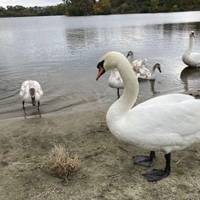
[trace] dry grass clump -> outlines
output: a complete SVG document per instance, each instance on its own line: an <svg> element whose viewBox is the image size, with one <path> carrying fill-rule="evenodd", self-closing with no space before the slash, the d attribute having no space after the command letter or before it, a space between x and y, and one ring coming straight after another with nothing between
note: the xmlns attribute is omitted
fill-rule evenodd
<svg viewBox="0 0 200 200"><path fill-rule="evenodd" d="M77 154L72 155L68 152L66 150L62 145L55 145L53 149L50 151L49 156L48 163L48 167L53 174L60 177L66 177L68 178L72 173L77 172L80 168L80 160Z"/></svg>

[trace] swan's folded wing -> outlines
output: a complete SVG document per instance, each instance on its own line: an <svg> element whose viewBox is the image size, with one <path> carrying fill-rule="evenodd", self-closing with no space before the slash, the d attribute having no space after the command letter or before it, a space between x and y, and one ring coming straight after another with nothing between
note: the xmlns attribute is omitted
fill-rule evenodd
<svg viewBox="0 0 200 200"><path fill-rule="evenodd" d="M144 66L142 66L139 70L140 77L143 78L150 78L151 77L151 73L149 69L148 69Z"/></svg>
<svg viewBox="0 0 200 200"><path fill-rule="evenodd" d="M188 136L195 135L200 138L200 101L198 100L193 99L189 100L183 101L182 102L158 104L156 103L149 104L149 106L137 106L130 111L125 116L123 121L125 122L127 129L132 130L139 134L141 133L149 135L150 134L157 134L162 135L162 134L166 135L171 134L177 135L183 137Z"/></svg>
<svg viewBox="0 0 200 200"><path fill-rule="evenodd" d="M34 81L34 87L36 91L36 93L40 96L44 95L43 94L43 91L40 85L37 81Z"/></svg>
<svg viewBox="0 0 200 200"><path fill-rule="evenodd" d="M24 96L26 92L28 83L28 81L24 81L21 86L19 95L22 96Z"/></svg>
<svg viewBox="0 0 200 200"><path fill-rule="evenodd" d="M138 104L135 108L137 107L137 108L141 106L144 107L144 106L148 106L154 104L156 105L161 104L166 104L164 103L168 104L181 102L189 100L194 99L194 97L189 95L183 94L169 94L167 95L163 95L156 97L150 99L142 103Z"/></svg>
<svg viewBox="0 0 200 200"><path fill-rule="evenodd" d="M196 64L196 65L200 67L200 53L191 53L189 56L190 60L195 62Z"/></svg>

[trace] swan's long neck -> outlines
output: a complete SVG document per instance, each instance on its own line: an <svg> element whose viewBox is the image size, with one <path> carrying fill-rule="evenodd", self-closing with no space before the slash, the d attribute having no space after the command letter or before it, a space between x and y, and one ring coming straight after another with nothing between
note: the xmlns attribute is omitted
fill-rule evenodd
<svg viewBox="0 0 200 200"><path fill-rule="evenodd" d="M189 45L187 51L188 52L190 52L192 50L193 46L193 37L190 36L189 41Z"/></svg>
<svg viewBox="0 0 200 200"><path fill-rule="evenodd" d="M126 58L120 60L117 66L117 68L120 74L124 84L124 90L122 95L119 100L116 101L110 108L108 112L109 119L113 120L116 118L120 117L129 110L130 110L135 103L138 95L139 89L139 84L135 73L132 68L131 64L129 62Z"/></svg>
<svg viewBox="0 0 200 200"><path fill-rule="evenodd" d="M152 69L151 71L152 75L155 74L156 68L158 71L158 67L157 64L155 64Z"/></svg>
<svg viewBox="0 0 200 200"><path fill-rule="evenodd" d="M134 56L132 55L128 55L127 58L131 64L134 60Z"/></svg>

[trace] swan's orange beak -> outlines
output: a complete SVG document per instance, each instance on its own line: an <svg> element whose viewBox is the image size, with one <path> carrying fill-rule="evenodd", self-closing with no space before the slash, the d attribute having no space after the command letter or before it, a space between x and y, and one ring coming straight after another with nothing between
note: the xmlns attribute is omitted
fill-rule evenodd
<svg viewBox="0 0 200 200"><path fill-rule="evenodd" d="M97 77L96 78L96 82L105 72L105 70L103 66L100 66L98 69Z"/></svg>

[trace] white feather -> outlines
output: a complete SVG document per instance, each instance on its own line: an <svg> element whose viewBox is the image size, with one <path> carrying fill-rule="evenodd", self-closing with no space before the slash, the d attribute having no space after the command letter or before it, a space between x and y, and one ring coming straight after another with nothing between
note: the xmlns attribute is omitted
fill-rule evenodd
<svg viewBox="0 0 200 200"><path fill-rule="evenodd" d="M192 51L193 45L194 36L194 32L191 32L189 38L189 46L187 50L185 52L182 57L183 62L187 65L193 67L200 67L200 53L194 52Z"/></svg>
<svg viewBox="0 0 200 200"><path fill-rule="evenodd" d="M33 88L35 89L35 100L38 101L40 100L43 95L43 91L40 85L37 81L31 80L27 80L23 82L21 86L20 92L19 94L22 99L26 102L30 103L31 101L30 89Z"/></svg>
<svg viewBox="0 0 200 200"><path fill-rule="evenodd" d="M139 90L139 86L137 78L130 64L124 56L117 52L110 52L103 57L105 61L105 69L108 70L116 67L121 75L124 83L124 92L120 99L115 102L109 109L106 116L107 124L112 134L121 140L138 146L152 150L160 149L168 153L172 151L183 149L200 140L200 101L190 96L182 94L171 94L165 95L148 100L134 107L132 106L135 104Z"/></svg>

